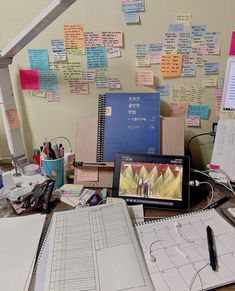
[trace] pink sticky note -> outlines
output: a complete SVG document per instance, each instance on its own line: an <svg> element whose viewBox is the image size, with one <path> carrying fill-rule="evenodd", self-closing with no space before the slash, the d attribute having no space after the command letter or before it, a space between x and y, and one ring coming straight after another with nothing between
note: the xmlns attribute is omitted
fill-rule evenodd
<svg viewBox="0 0 235 291"><path fill-rule="evenodd" d="M231 56L235 55L235 31L232 31L232 33L230 43L229 56Z"/></svg>
<svg viewBox="0 0 235 291"><path fill-rule="evenodd" d="M39 75L37 70L19 70L19 74L21 89L24 90L40 90L40 86Z"/></svg>

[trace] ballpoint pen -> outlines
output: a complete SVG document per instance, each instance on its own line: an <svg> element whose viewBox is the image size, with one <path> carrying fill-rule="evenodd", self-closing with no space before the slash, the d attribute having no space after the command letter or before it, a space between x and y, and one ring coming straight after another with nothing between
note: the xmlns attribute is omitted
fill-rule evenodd
<svg viewBox="0 0 235 291"><path fill-rule="evenodd" d="M208 225L206 229L207 235L207 239L209 254L210 264L212 268L213 271L216 271L217 269L217 256L216 252L214 236L212 228L209 226Z"/></svg>
<svg viewBox="0 0 235 291"><path fill-rule="evenodd" d="M217 207L221 205L230 199L229 198L228 196L224 196L224 197L216 201L209 205L206 209L216 208Z"/></svg>

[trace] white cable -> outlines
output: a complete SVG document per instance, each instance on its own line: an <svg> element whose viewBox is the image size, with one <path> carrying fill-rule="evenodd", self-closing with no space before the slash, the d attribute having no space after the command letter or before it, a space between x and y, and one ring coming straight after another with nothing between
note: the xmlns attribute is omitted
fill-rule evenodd
<svg viewBox="0 0 235 291"><path fill-rule="evenodd" d="M220 185L224 187L233 193L234 197L235 196L235 192L231 184L231 178L227 175L225 171L221 169L211 169L203 171L195 170L197 169L192 169L193 172L197 172L202 174L213 180L215 183ZM223 174L226 178L227 179L227 183L228 185L224 184L226 183L221 182L218 180L214 178L209 174L205 174L207 173L211 173L209 172L219 173Z"/></svg>
<svg viewBox="0 0 235 291"><path fill-rule="evenodd" d="M214 198L214 190L212 185L208 182L200 182L200 186L202 184L206 184L210 186L211 190L211 197L208 203L207 204L202 210L205 210L212 202Z"/></svg>

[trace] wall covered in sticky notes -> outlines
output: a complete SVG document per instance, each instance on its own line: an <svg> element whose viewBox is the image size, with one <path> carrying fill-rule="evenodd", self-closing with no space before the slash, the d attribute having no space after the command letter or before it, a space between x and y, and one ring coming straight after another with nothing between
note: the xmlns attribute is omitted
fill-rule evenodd
<svg viewBox="0 0 235 291"><path fill-rule="evenodd" d="M212 1L172 0L104 0L100 1L78 0L56 20L14 57L10 70L17 107L19 121L28 155L31 156L32 149L38 147L45 138L50 139L56 136L66 136L71 142L73 150L75 146L76 124L77 118L81 116L97 116L98 94L108 92L161 92L161 114L165 116L184 116L186 143L192 136L211 131L213 122L217 121L223 86L223 81L227 57L234 54L234 13L235 3L231 0L224 1L216 0ZM39 0L31 7L29 0L23 0L19 3L4 2L1 7L0 25L5 31L0 36L0 48L4 47L23 30L25 26L41 12L51 1L47 0ZM195 167L203 167L210 162L214 140L209 136L200 136L190 144ZM1 121L0 128L0 157L9 155L4 130Z"/></svg>

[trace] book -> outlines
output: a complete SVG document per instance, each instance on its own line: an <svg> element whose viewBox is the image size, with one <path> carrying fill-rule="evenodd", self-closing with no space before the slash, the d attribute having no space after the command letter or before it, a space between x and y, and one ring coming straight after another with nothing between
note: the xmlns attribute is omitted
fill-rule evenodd
<svg viewBox="0 0 235 291"><path fill-rule="evenodd" d="M122 200L113 204L107 204L91 207L87 207L77 210L64 211L54 213L50 229L45 243L40 253L40 259L38 263L38 273L35 274L35 279L39 284L37 290L85 290L104 291L119 290L154 291L154 289L139 243L129 216L126 203Z"/></svg>
<svg viewBox="0 0 235 291"><path fill-rule="evenodd" d="M160 154L160 93L108 93L99 96L98 109L97 151L96 158L98 162L114 162L115 153L119 152L148 154Z"/></svg>
<svg viewBox="0 0 235 291"><path fill-rule="evenodd" d="M140 223L135 226L145 258L149 272L156 290L169 291L207 290L235 282L235 229L214 209L210 209L176 216L144 223ZM214 238L217 255L218 269L214 272L210 264L209 253L206 230L207 226L211 227L214 233Z"/></svg>

